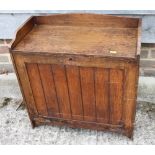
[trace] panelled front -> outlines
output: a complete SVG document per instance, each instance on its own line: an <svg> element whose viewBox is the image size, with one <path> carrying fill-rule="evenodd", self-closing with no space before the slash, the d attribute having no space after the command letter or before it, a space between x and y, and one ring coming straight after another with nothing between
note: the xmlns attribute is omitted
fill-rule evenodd
<svg viewBox="0 0 155 155"><path fill-rule="evenodd" d="M23 97L26 104L32 127L45 124L53 125L68 126L74 128L83 128L99 130L107 130L122 133L131 138L133 134L133 130L136 107L137 88L138 82L139 64L141 28L141 19L118 17L106 15L84 14L63 14L65 15L44 16L32 17L25 22L17 31L15 38L11 44L10 48L10 52Z"/></svg>
<svg viewBox="0 0 155 155"><path fill-rule="evenodd" d="M26 70L31 88L36 108L39 116L43 116L51 118L54 117L70 120L76 120L89 122L93 122L107 124L120 125L123 120L123 109L124 105L123 101L124 83L124 70L122 69L111 68L95 67L88 67L68 65L56 64L27 63L25 63Z"/></svg>

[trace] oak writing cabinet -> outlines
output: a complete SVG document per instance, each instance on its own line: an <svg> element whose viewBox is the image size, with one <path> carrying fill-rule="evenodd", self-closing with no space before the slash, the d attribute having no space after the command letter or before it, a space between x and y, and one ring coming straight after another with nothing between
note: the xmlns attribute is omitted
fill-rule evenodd
<svg viewBox="0 0 155 155"><path fill-rule="evenodd" d="M59 15L39 16L34 16L29 19L19 28L11 45L10 52L23 96L24 100L26 104L31 123L33 127L44 124L57 125L64 125L75 128L86 128L98 130L106 130L118 132L132 138L136 106L137 87L138 81L139 65L141 20L137 18L120 17L114 16L94 14L57 14Z"/></svg>

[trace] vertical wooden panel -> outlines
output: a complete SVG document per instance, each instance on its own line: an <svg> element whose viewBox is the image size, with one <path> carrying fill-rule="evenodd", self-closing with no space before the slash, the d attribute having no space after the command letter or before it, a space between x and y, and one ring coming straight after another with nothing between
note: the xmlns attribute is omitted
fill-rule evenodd
<svg viewBox="0 0 155 155"><path fill-rule="evenodd" d="M41 83L40 76L38 68L38 65L36 64L27 64L26 67L27 65L27 70L29 78L33 93L36 105L37 106L38 112L41 115L46 116L48 115L47 110L46 103L45 99L44 94Z"/></svg>
<svg viewBox="0 0 155 155"><path fill-rule="evenodd" d="M38 66L39 68L41 79L44 91L46 102L48 110L49 117L50 116L57 117L55 116L59 117L59 108L57 100L57 96L56 94L55 87L53 79L53 75L51 70L52 70L50 65L42 64L44 65L40 64Z"/></svg>
<svg viewBox="0 0 155 155"><path fill-rule="evenodd" d="M57 95L59 106L61 114L62 117L65 118L69 119L71 118L71 114L70 103L68 91L67 80L66 76L65 67L62 65L52 65L52 69L55 83Z"/></svg>
<svg viewBox="0 0 155 155"><path fill-rule="evenodd" d="M123 104L122 106L123 84L123 71L118 69L110 69L110 102L111 114L111 118L110 120L112 124L119 124L121 120L122 114L122 108Z"/></svg>
<svg viewBox="0 0 155 155"><path fill-rule="evenodd" d="M134 65L135 66L131 65L133 66L129 67L128 71L125 77L126 77L125 80L125 86L124 99L125 97L124 104L125 105L124 112L124 117L125 127L127 130L127 132L129 128L131 130L128 132L131 132L133 127L133 123L135 118L136 104L136 99L138 80L138 75L139 71L138 66Z"/></svg>
<svg viewBox="0 0 155 155"><path fill-rule="evenodd" d="M109 95L109 71L108 69L98 68L97 67L95 74L95 84L96 100L96 105L97 121L99 122L108 123L109 119L109 97L108 99Z"/></svg>
<svg viewBox="0 0 155 155"><path fill-rule="evenodd" d="M83 104L84 114L84 120L89 121L94 121L96 120L95 105L95 95L94 76L94 72L93 68L81 67L80 70L81 81L82 93Z"/></svg>
<svg viewBox="0 0 155 155"><path fill-rule="evenodd" d="M79 76L79 68L75 66L66 66L67 82L68 80L69 93L71 106L72 116L73 119L82 120L83 120L83 109L82 105L81 90L81 86Z"/></svg>
<svg viewBox="0 0 155 155"><path fill-rule="evenodd" d="M21 88L23 91L23 96L24 94L23 99L24 97L28 108L28 110L31 115L35 115L35 117L38 113L34 100L31 87L27 73L27 71L22 57L15 54L14 56L13 54L13 56L15 60L15 64L17 68L17 72L18 72L17 76L19 76L19 77Z"/></svg>

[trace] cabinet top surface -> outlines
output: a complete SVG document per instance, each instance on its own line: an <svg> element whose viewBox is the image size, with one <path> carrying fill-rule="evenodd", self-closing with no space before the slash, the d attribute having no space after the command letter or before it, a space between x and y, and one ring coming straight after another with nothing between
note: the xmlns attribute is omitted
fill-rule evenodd
<svg viewBox="0 0 155 155"><path fill-rule="evenodd" d="M18 51L30 53L58 53L75 54L90 55L105 56L120 57L135 58L137 53L138 31L138 27L116 27L108 26L88 25L90 26L84 25L78 25L48 24L35 24L31 30L23 37L13 49L13 50Z"/></svg>

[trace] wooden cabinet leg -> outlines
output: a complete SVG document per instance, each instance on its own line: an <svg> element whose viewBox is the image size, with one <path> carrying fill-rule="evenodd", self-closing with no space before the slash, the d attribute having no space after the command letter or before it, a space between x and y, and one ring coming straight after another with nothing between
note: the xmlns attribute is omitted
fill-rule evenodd
<svg viewBox="0 0 155 155"><path fill-rule="evenodd" d="M131 129L127 129L124 134L126 136L130 139L133 140L133 128L129 128Z"/></svg>
<svg viewBox="0 0 155 155"><path fill-rule="evenodd" d="M34 129L36 125L35 126L35 121L31 119L30 118L32 129Z"/></svg>

